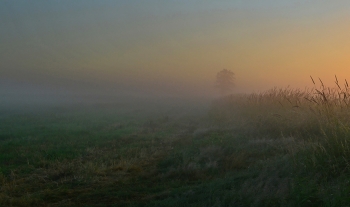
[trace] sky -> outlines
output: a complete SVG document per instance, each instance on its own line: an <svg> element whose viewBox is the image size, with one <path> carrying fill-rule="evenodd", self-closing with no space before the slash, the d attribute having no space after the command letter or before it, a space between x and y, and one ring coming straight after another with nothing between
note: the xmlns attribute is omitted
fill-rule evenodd
<svg viewBox="0 0 350 207"><path fill-rule="evenodd" d="M225 68L234 72L236 76L236 87L233 92L245 92L260 91L275 87L290 87L302 88L311 86L310 75L332 85L336 74L341 81L350 77L350 0L215 0L150 0L146 1L138 0L54 0L50 1L44 0L1 0L0 8L0 93L20 93L31 90L40 93L56 90L66 93L77 90L84 91L123 93L131 92L144 94L148 93L202 95L215 93L214 85L216 73Z"/></svg>

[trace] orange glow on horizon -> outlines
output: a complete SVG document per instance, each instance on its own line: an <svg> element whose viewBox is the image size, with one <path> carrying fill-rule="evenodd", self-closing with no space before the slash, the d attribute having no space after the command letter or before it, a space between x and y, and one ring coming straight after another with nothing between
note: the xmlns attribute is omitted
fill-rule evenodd
<svg viewBox="0 0 350 207"><path fill-rule="evenodd" d="M9 35L3 45L6 50L1 61L2 74L16 77L29 78L38 74L75 80L83 80L87 82L125 84L130 83L147 85L156 82L183 85L191 85L212 87L217 72L225 68L233 71L236 75L236 91L247 91L262 90L277 86L282 87L290 86L302 88L311 85L309 76L319 77L326 83L333 84L335 74L342 80L350 77L349 67L350 63L350 29L347 24L350 16L346 8L331 8L328 13L321 13L324 9L329 7L330 3L323 3L315 7L320 10L314 13L303 8L315 8L314 4L308 3L299 4L275 3L281 11L276 10L274 5L265 8L261 3L255 2L257 6L250 4L237 5L232 3L232 7L218 9L208 7L207 9L186 11L181 10L171 13L149 14L140 7L138 11L146 13L127 13L125 18L121 19L116 11L117 7L105 8L106 17L99 13L94 16L87 15L86 11L74 11L68 14L76 18L74 24L62 25L56 20L56 16L43 18L40 15L22 19L24 25L29 25L27 33L21 28L24 32L17 39ZM62 23L69 20L61 14ZM283 4L295 6L290 9ZM46 25L52 25L51 29L46 29ZM9 23L8 30L14 28ZM99 24L92 24L92 19ZM76 23L82 27L74 27Z"/></svg>

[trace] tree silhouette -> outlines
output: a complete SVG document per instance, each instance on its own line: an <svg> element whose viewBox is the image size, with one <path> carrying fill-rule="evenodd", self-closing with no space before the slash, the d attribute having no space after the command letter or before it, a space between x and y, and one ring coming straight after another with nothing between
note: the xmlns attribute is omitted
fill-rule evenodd
<svg viewBox="0 0 350 207"><path fill-rule="evenodd" d="M216 89L217 87L222 95L229 93L233 88L234 86L235 74L231 71L226 69L222 69L224 70L219 71L216 76Z"/></svg>

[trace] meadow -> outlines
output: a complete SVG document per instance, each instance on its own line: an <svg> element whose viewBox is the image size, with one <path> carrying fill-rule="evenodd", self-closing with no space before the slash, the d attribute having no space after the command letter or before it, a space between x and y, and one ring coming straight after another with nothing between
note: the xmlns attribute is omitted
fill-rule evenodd
<svg viewBox="0 0 350 207"><path fill-rule="evenodd" d="M192 103L179 106L175 104L161 107L155 105L142 107L134 105L117 103L81 105L65 105L35 108L1 108L0 120L0 206L261 206L350 206L350 89L346 81L342 85L336 80L335 88L327 88L320 80L310 89L277 88L258 93L228 95L207 104Z"/></svg>

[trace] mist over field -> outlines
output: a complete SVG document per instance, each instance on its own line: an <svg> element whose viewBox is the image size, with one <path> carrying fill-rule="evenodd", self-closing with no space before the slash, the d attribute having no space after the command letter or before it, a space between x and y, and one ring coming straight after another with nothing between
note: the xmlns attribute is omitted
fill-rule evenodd
<svg viewBox="0 0 350 207"><path fill-rule="evenodd" d="M329 206L350 206L350 88L349 84L350 48L350 0L321 1L317 0L251 0L247 1L205 0L128 1L116 0L67 0L53 1L1 0L0 5L0 206L205 206Z"/></svg>
<svg viewBox="0 0 350 207"><path fill-rule="evenodd" d="M204 113L209 107L214 97L219 97L213 92L213 88L204 87L200 88L189 86L153 83L146 86L139 86L131 85L123 86L114 84L106 85L100 85L88 83L80 83L68 81L61 85L49 83L11 82L2 80L0 94L0 110L3 114L14 113L40 113L40 112L59 108L68 110L68 111L91 107L96 109L103 108L128 112L138 110L148 114L154 113L158 114L173 114L174 110L183 115L187 112L199 112ZM208 91L203 90L207 88Z"/></svg>

